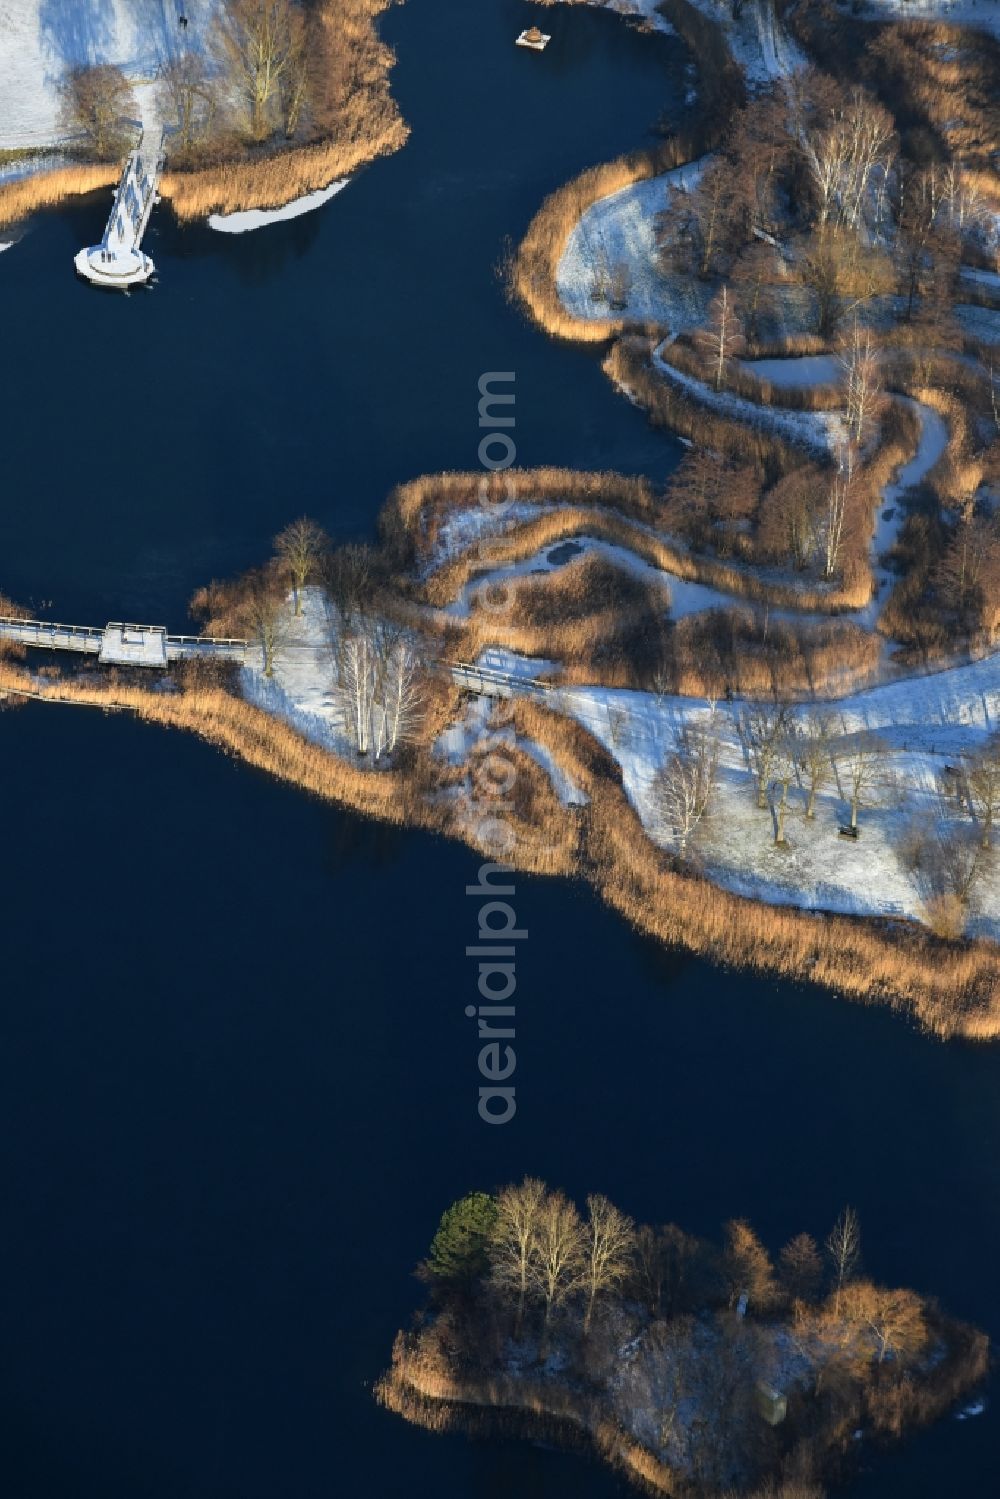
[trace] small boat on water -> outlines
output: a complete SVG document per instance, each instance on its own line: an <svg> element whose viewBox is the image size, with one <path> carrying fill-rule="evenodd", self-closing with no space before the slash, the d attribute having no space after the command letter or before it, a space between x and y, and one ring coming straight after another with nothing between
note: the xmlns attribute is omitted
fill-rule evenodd
<svg viewBox="0 0 1000 1499"><path fill-rule="evenodd" d="M516 39L516 45L539 51L543 51L551 40L551 36L541 32L539 28L533 26L523 31Z"/></svg>

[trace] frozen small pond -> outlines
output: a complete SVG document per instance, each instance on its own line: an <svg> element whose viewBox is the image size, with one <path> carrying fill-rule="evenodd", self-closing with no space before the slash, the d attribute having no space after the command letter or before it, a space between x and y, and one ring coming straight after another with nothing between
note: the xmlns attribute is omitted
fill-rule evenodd
<svg viewBox="0 0 1000 1499"><path fill-rule="evenodd" d="M844 370L838 355L811 355L741 361L742 367L779 388L800 388L838 383Z"/></svg>

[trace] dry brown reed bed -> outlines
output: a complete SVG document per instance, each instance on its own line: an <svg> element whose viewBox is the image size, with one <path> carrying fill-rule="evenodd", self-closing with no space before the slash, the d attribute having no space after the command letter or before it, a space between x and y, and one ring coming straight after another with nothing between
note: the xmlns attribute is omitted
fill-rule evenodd
<svg viewBox="0 0 1000 1499"><path fill-rule="evenodd" d="M686 0L664 0L661 10L693 52L698 65L701 106L701 121L688 131L669 138L655 148L633 152L614 161L591 168L547 197L532 221L511 267L512 290L540 326L556 337L599 343L621 332L627 326L623 318L581 319L566 310L557 291L557 269L573 229L587 210L599 200L639 182L687 164L719 145L735 109L745 100L742 76L731 60L719 27Z"/></svg>
<svg viewBox="0 0 1000 1499"><path fill-rule="evenodd" d="M295 147L255 159L229 162L185 172L166 172L159 189L181 222L204 217L214 213L232 213L253 208L274 210L352 173L375 158L401 149L410 133L402 118L395 118L376 134L354 141L330 141Z"/></svg>
<svg viewBox="0 0 1000 1499"><path fill-rule="evenodd" d="M603 899L641 931L733 967L755 969L793 980L817 982L854 1000L883 1002L916 1018L924 1028L942 1038L993 1039L1000 1034L1000 949L985 941L942 942L912 923L856 919L764 905L732 894L677 866L671 858L652 844L624 792L616 763L583 727L531 701L518 700L514 717L520 731L545 746L557 764L590 798L583 819L584 869Z"/></svg>
<svg viewBox="0 0 1000 1499"><path fill-rule="evenodd" d="M647 337L627 336L616 340L605 358L604 368L610 379L648 412L655 424L667 427L692 441L709 446L726 456L753 463L763 472L775 478L802 464L805 452L761 425L752 427L711 410L658 372L653 362L655 342Z"/></svg>
<svg viewBox="0 0 1000 1499"><path fill-rule="evenodd" d="M839 620L804 623L762 620L759 614L729 609L723 613L692 615L680 620L669 638L664 664L670 691L680 696L721 697L728 691L747 697L823 697L856 690L877 680L882 652L878 637L853 623ZM582 683L586 679L573 668L566 679ZM649 677L640 685L649 686Z"/></svg>
<svg viewBox="0 0 1000 1499"><path fill-rule="evenodd" d="M379 516L379 533L394 568L401 572L430 562L439 548L441 524L456 512L481 510L503 519L503 507L510 503L607 505L644 522L655 523L660 515L661 497L646 477L628 477L611 471L595 472L549 466L529 470L515 469L489 474L454 471L422 476L395 488Z"/></svg>
<svg viewBox="0 0 1000 1499"><path fill-rule="evenodd" d="M517 868L533 874L573 876L579 864L579 825L560 802L548 773L506 729L512 726L508 703L499 703L491 724L491 737L473 748L463 765L448 767L437 775L439 787L464 786L471 801L460 801L450 811L446 829L490 856L499 852L489 844L491 806L500 795L505 832L513 836Z"/></svg>
<svg viewBox="0 0 1000 1499"><path fill-rule="evenodd" d="M679 1493L673 1472L610 1420L601 1417L596 1400L552 1382L496 1375L458 1378L427 1356L419 1343L399 1337L394 1348L392 1368L378 1381L373 1392L378 1403L416 1425L437 1432L455 1431L474 1436L551 1442L565 1450L592 1451L646 1493L660 1497ZM787 1499L782 1491L772 1491L772 1499Z"/></svg>
<svg viewBox="0 0 1000 1499"><path fill-rule="evenodd" d="M648 340L622 338L614 344L604 364L607 371L649 414L655 423L669 427L699 445L706 445L742 463L752 464L764 475L777 480L803 465L803 452L776 435L708 410L660 376L652 362L652 346ZM807 585L796 589L796 607L828 612L865 607L870 596L872 581L869 553L875 514L883 489L894 471L915 453L920 423L907 406L892 402L883 413L878 447L857 475L851 498L851 513L846 529L840 581L831 589ZM744 589L745 596L754 597L752 589Z"/></svg>
<svg viewBox="0 0 1000 1499"><path fill-rule="evenodd" d="M949 439L945 451L923 481L943 508L960 505L976 492L983 479L984 471L981 451L970 426L968 398L938 387L924 387L915 392L916 398L936 411L944 419L949 431Z"/></svg>
<svg viewBox="0 0 1000 1499"><path fill-rule="evenodd" d="M0 228L22 220L32 213L55 205L68 197L82 195L111 186L117 181L119 168L114 164L97 163L69 165L53 171L32 174L0 187Z"/></svg>
<svg viewBox="0 0 1000 1499"><path fill-rule="evenodd" d="M237 697L216 681L192 675L180 692L153 692L114 672L40 677L3 660L0 664L0 692L11 692L51 703L78 704L108 711L133 711L140 719L170 728L187 730L253 766L322 798L341 802L359 811L396 823L422 822L418 782L411 776L395 771L368 772L334 756L299 735L287 724Z"/></svg>
<svg viewBox="0 0 1000 1499"><path fill-rule="evenodd" d="M920 112L945 143L953 156L975 168L988 169L1000 145L1000 99L995 82L1000 71L1000 46L989 34L944 23L914 20L895 25L890 36L882 35L879 60L894 88L912 110Z"/></svg>

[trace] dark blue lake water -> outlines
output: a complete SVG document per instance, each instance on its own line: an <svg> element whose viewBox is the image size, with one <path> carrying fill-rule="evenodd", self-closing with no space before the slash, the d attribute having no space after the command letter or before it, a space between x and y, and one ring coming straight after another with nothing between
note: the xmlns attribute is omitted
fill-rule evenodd
<svg viewBox="0 0 1000 1499"><path fill-rule="evenodd" d="M579 1195L604 1190L635 1216L715 1233L725 1218L746 1214L775 1247L799 1228L821 1235L846 1200L860 1209L870 1272L938 1293L950 1308L1000 1334L996 1287L1000 1226L1000 1053L927 1041L898 1019L803 988L729 975L640 939L578 887L519 877L515 905L530 934L519 966L519 1116L504 1130L480 1124L475 1045L464 1009L474 996L471 852L424 835L390 832L310 801L185 737L80 710L37 706L0 716L4 851L4 978L0 1020L0 1482L13 1499L318 1499L331 1493L415 1499L618 1495L617 1480L571 1456L421 1433L375 1407L369 1390L421 1291L410 1276L444 1206L461 1192L535 1172ZM411 0L385 27L401 58L394 82L415 134L404 153L369 170L319 215L237 240L159 222L152 243L162 282L154 293L118 302L74 283L69 255L100 229L103 201L42 220L0 264L4 365L0 586L87 622L137 615L177 623L195 584L258 559L275 529L305 509L341 534L366 534L390 485L424 470L475 462L477 377L484 368L516 369L521 459L662 472L673 448L607 386L595 356L548 342L506 306L490 270L507 233L517 238L543 194L582 166L633 144L678 94L683 55L592 11L544 12L557 43L540 59L509 45L532 11L514 1ZM973 1422L946 1421L901 1452L873 1460L844 1491L860 1499L923 1499L991 1493L1000 1457L1000 1425L991 1412ZM125 350L101 400L88 384L108 349Z"/></svg>

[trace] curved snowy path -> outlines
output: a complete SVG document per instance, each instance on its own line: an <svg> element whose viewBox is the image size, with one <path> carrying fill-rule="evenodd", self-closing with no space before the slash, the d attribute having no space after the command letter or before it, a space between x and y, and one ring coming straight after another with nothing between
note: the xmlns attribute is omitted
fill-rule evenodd
<svg viewBox="0 0 1000 1499"><path fill-rule="evenodd" d="M527 558L494 568L470 581L442 612L466 619L482 591L519 577L552 573L574 558L587 553L599 555L648 582L662 583L669 588L671 599L670 616L675 619L700 612L734 606L752 609L758 606L740 594L679 577L672 572L658 568L625 547L581 534L548 544ZM933 409L910 398L898 396L916 412L922 430L914 455L885 487L874 524L871 546L873 589L871 600L862 610L838 610L836 615L787 607L770 611L772 618L786 618L809 622L837 618L855 621L870 632L874 631L891 591L894 575L880 560L894 546L905 518L904 496L921 482L945 453L949 432L943 418ZM807 368L816 362L809 356L802 357Z"/></svg>

